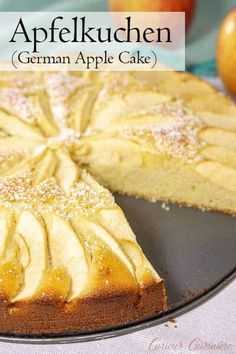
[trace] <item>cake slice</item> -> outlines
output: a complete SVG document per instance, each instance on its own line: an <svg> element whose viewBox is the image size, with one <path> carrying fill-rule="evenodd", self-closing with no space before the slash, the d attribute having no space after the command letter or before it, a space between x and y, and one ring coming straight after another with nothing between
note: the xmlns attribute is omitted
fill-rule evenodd
<svg viewBox="0 0 236 354"><path fill-rule="evenodd" d="M0 228L2 236L0 242L0 276L1 314L0 327L1 333L29 333L33 334L74 332L79 330L101 328L145 317L166 308L165 288L163 282L144 255L122 211L115 203L111 194L97 183L89 174L81 170L76 181L66 193L59 185L54 177L49 178L40 183L35 184L36 173L30 172L0 179Z"/></svg>

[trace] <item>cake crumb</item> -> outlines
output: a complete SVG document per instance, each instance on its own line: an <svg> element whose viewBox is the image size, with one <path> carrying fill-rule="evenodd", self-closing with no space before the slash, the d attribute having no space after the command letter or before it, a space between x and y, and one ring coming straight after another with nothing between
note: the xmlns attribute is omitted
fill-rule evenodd
<svg viewBox="0 0 236 354"><path fill-rule="evenodd" d="M167 320L172 323L176 323L176 320L172 317L171 317Z"/></svg>
<svg viewBox="0 0 236 354"><path fill-rule="evenodd" d="M170 206L165 202L162 202L161 207L163 209L166 211L169 211L170 210Z"/></svg>

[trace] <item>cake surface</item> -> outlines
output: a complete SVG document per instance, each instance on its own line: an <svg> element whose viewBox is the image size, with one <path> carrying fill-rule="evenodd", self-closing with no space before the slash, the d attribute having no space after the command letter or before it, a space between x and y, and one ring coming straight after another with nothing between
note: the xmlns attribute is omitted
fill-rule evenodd
<svg viewBox="0 0 236 354"><path fill-rule="evenodd" d="M99 93L90 111L90 136L86 137L87 152L82 159L86 167L103 185L107 186L110 190L137 197L143 197L151 201L167 201L210 210L222 211L232 215L236 215L236 107L226 96L217 92L210 86L196 77L186 74L180 74L173 72L161 72L157 73L114 74L100 75L104 78Z"/></svg>
<svg viewBox="0 0 236 354"><path fill-rule="evenodd" d="M162 200L236 214L236 108L232 102L205 83L190 75L167 72L152 73L2 73L0 80L0 226L2 237L0 241L0 304L1 310L0 333L29 333L34 334L75 332L79 330L101 328L123 323L151 315L166 308L166 300L164 283L145 257L122 211L115 202L111 192L118 192L136 197L143 197L151 201Z"/></svg>
<svg viewBox="0 0 236 354"><path fill-rule="evenodd" d="M38 334L55 333L70 333L82 330L97 329L119 324L151 315L166 308L166 299L164 283L145 257L122 211L115 202L111 193L101 185L86 171L80 158L86 152L87 146L82 140L86 127L86 122L80 116L79 106L82 102L79 97L82 92L91 86L90 78L82 75L74 76L67 73L39 74L26 73L20 74L3 73L0 80L0 228L2 236L0 242L0 304L1 310L0 333Z"/></svg>

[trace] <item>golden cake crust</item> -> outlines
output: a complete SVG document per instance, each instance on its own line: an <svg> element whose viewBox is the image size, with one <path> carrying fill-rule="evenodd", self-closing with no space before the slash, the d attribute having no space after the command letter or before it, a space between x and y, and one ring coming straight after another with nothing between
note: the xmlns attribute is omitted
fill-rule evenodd
<svg viewBox="0 0 236 354"><path fill-rule="evenodd" d="M58 298L42 301L32 301L21 302L13 304L8 302L1 302L0 307L1 314L0 323L0 332L3 334L29 334L33 335L48 334L71 334L82 330L99 329L127 323L134 320L144 318L166 309L166 295L163 281L146 284L142 287L139 292L131 291L116 292L107 296L107 294L102 294L96 295L82 299L74 300L69 303L62 303L58 302Z"/></svg>

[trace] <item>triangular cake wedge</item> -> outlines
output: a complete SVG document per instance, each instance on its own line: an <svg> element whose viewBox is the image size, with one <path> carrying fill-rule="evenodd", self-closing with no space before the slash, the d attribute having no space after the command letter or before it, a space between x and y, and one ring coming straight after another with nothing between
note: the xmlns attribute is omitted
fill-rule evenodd
<svg viewBox="0 0 236 354"><path fill-rule="evenodd" d="M31 172L1 179L0 184L0 227L2 237L0 241L0 277L1 311L0 328L2 333L62 333L87 329L101 328L145 317L167 308L163 281L152 267L144 255L122 211L115 203L112 195L84 171L80 171L80 176L67 193L59 185L53 176L36 185L34 180L35 174Z"/></svg>

